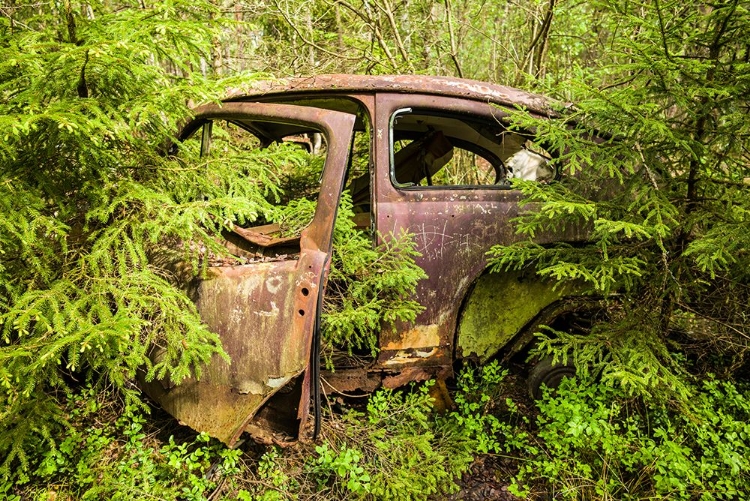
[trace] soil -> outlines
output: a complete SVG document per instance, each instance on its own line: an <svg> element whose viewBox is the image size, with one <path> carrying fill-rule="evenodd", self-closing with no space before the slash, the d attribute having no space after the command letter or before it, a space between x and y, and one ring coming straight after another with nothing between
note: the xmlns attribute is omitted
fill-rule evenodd
<svg viewBox="0 0 750 501"><path fill-rule="evenodd" d="M521 499L508 492L509 481L515 469L515 460L511 458L504 458L496 456L481 456L476 459L459 483L460 491L446 499L450 501L513 501Z"/></svg>

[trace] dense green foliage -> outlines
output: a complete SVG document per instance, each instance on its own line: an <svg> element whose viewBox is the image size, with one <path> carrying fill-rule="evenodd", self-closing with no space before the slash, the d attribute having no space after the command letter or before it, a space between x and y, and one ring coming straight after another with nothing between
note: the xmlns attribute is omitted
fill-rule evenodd
<svg viewBox="0 0 750 501"><path fill-rule="evenodd" d="M440 414L434 408L431 383L401 391L386 390L375 393L364 409L328 414L321 444L307 444L288 450L269 448L256 460L248 460L241 450L228 450L202 435L178 439L168 436L133 407L115 403L110 396L88 387L68 398L61 410L69 416L70 425L55 447L42 440L34 442L28 471L17 470L0 482L0 495L8 499L99 499L104 496L114 499L150 498L270 500L303 499L378 499L419 500L455 492L460 475L466 472L477 451L522 458L509 489L520 496L549 492L562 499L745 499L748 495L750 394L746 388L709 378L694 389L696 402L692 414L680 413L627 395L623 390L592 381L566 380L555 394L545 393L535 420L521 414L518 404L508 397L514 385L494 362L478 370L464 370L459 377L454 410Z"/></svg>
<svg viewBox="0 0 750 501"><path fill-rule="evenodd" d="M544 350L575 357L583 365L593 362L611 383L623 385L634 394L659 392L667 401L677 395L686 403L685 365L674 362L664 339L669 336L701 344L704 356L707 349L740 367L748 346L747 306L750 295L747 182L750 177L750 126L747 120L750 91L750 14L745 3L731 1L697 7L679 2L648 3L636 6L627 2L608 1L593 3L604 16L599 24L611 50L567 87L576 104L558 120L538 122L519 111L518 118L524 127L539 127L539 139L560 155L555 159L567 178L548 187L519 182L527 201L535 206L516 222L519 233L531 236L577 226L589 228L589 244L540 246L528 240L511 246L494 248L490 260L496 270L534 265L539 275L576 283L591 294L619 298L611 304L609 323L597 326L592 337L545 335ZM599 130L604 136L600 142L592 139Z"/></svg>
<svg viewBox="0 0 750 501"><path fill-rule="evenodd" d="M1 154L0 217L2 221L0 269L0 378L1 466L4 472L17 455L24 462L23 441L38 433L52 441L47 423L57 415L48 395L74 378L100 378L124 390L141 366L150 374L168 375L176 383L192 373L199 374L201 365L221 349L217 337L202 325L190 300L170 284L164 274L148 265L148 247L164 239L208 240L228 214L250 216L257 196L231 197L219 186L201 182L201 174L159 154L188 112L187 99L210 99L207 82L198 74L179 76L164 69L167 64L188 72L208 50L213 27L202 20L214 11L210 3L167 3L113 10L94 3L75 11L69 3L39 8L18 6L12 18L3 17L0 35L2 99L0 117L4 132ZM154 345L165 347L166 355L157 366L149 361L147 350ZM195 196L195 186L210 185L200 201Z"/></svg>
<svg viewBox="0 0 750 501"><path fill-rule="evenodd" d="M457 395L457 409L443 414L435 413L432 394L433 382L399 391L381 390L372 395L364 410L348 409L342 415L331 414L324 429L324 443L297 452L282 454L278 449L270 449L260 460L256 474L245 479L246 485L238 484L247 495L246 499L278 500L285 499L371 499L424 500L444 496L458 489L457 481L468 468L477 450L498 452L511 449L511 444L522 446L525 432L513 439L510 434L517 430L490 413L495 406L492 396L501 390L505 374L495 363L477 372L467 371L462 374Z"/></svg>
<svg viewBox="0 0 750 501"><path fill-rule="evenodd" d="M538 430L535 438L519 451L527 457L515 481L520 483L537 482L536 488L544 487L560 499L744 499L749 496L750 446L748 442L750 407L750 393L730 383L708 379L695 389L694 411L689 414L674 412L665 407L644 405L644 400L629 397L623 390L592 381L565 380L556 395L548 395L539 405Z"/></svg>
<svg viewBox="0 0 750 501"><path fill-rule="evenodd" d="M411 2L291 0L247 4L175 1L3 4L0 33L0 365L0 496L47 499L162 497L204 499L217 487L230 499L330 498L417 499L453 492L476 452L520 456L515 491L548 492L567 499L747 499L749 395L745 386L726 381L741 376L748 345L748 180L750 176L750 12L746 1L728 0L713 3L539 0L526 3L416 0ZM222 230L260 218L298 227L307 223L304 200L281 212L272 206L310 188L302 178L321 166L280 145L250 156L240 165L193 156L167 157L162 153L193 103L214 100L228 82L216 82L215 76L237 77L241 69L282 75L330 72L443 74L478 78L542 91L576 106L561 106L561 120L535 121L520 110L515 118L523 129L536 129L543 148L555 152L565 180L547 185L518 182L531 209L516 224L528 237L583 225L591 230L589 244L538 246L529 242L494 249L489 261L497 270L533 266L540 275L571 282L607 299L605 320L586 335L548 330L540 334L538 351L577 361L582 381L540 401L538 418L525 419L507 398L496 365L461 375L455 410L436 416L425 385L408 392L378 392L364 409L329 414L321 445L288 451L268 449L258 463L197 436L196 440L156 439L131 390L136 370L180 382L222 351L216 336L205 328L171 272L154 264L164 246L176 251L191 275L200 273L207 255L226 252L214 239ZM345 200L339 217L324 331L328 347L369 351L382 322L411 318L420 308L404 300L422 273L408 263L414 249L407 236L391 236L375 251L368 235L354 230ZM121 407L94 396L112 384L129 403ZM290 163L296 176L269 178L267 163ZM157 365L147 357L152 345L166 350Z"/></svg>
<svg viewBox="0 0 750 501"><path fill-rule="evenodd" d="M426 499L430 495L455 491L457 478L469 467L476 449L501 450L497 430L512 430L486 411L494 404L487 393L496 390L504 376L495 364L477 374L466 372L457 410L443 416L435 414L430 393L431 383L403 391L382 390L374 395L363 411L349 409L341 415L330 414L323 431L325 439L322 445L310 444L284 454L272 447L254 465L243 462L241 450L229 450L200 434L192 439L156 436L162 431L146 420L138 408L113 401L113 396L88 387L78 394L69 394L59 410L69 416L65 431L55 443L39 440L33 441L27 450L31 461L27 470L17 469L0 479L0 496L10 499L43 498L55 496L59 499L137 499L154 497L162 499L205 499L216 492L225 495L220 499L256 499L271 500L316 498L321 499Z"/></svg>
<svg viewBox="0 0 750 501"><path fill-rule="evenodd" d="M7 475L14 464L24 471L39 439L57 451L59 426L70 420L56 399L82 379L99 386L113 384L131 403L140 400L132 384L138 370L148 379L165 378L177 383L188 377L200 378L202 366L215 354L224 356L218 337L206 328L180 284L200 273L210 260L228 254L218 236L233 225L280 217L276 203L305 190L293 182L318 173L323 163L285 144L261 150L239 146L242 155L199 158L197 144L186 142L175 157L164 155L181 121L189 115L189 102L210 100L234 81L209 80L196 70L205 63L224 22L206 23L219 12L211 3L166 3L124 5L116 10L102 4L48 6L40 10L20 7L2 25L0 77L3 95L0 118L6 132L0 153L0 220L0 389L0 473ZM423 273L412 264L413 246L406 236L372 250L369 236L357 233L348 219L352 211L344 206L336 239L342 248L334 262L340 315L330 312L338 342L346 348L371 346L379 322L413 318L419 306L409 301L387 310L409 294ZM363 338L343 339L340 332L353 326ZM301 206L293 203L286 212L304 216ZM161 354L155 361L149 355L156 348ZM390 271L373 276L371 270Z"/></svg>
<svg viewBox="0 0 750 501"><path fill-rule="evenodd" d="M696 400L693 413L687 414L651 404L620 389L593 381L565 380L555 395L549 392L538 403L539 414L533 421L519 414L519 406L507 396L512 387L496 364L490 364L479 371L466 370L460 375L455 410L437 416L427 395L428 385L406 394L385 391L374 394L365 413L350 410L341 418L332 417L324 442L310 458L270 451L263 457L253 488L247 490L259 499L425 499L430 495L453 492L457 476L464 472L476 451L521 457L516 473L508 479L511 491L522 497L550 494L560 499L744 499L748 497L750 392L745 388L710 378L693 389Z"/></svg>
<svg viewBox="0 0 750 501"><path fill-rule="evenodd" d="M211 440L205 435L199 435L191 441L177 441L171 436L161 444L153 435L154 430L138 407L127 405L123 408L112 395L87 387L77 394L69 394L62 410L70 421L55 445L42 440L32 442L27 450L33 461L28 470L18 470L0 481L0 497L13 501L24 499L102 499L127 500L148 498L202 500L226 478L239 472L240 450L230 450Z"/></svg>

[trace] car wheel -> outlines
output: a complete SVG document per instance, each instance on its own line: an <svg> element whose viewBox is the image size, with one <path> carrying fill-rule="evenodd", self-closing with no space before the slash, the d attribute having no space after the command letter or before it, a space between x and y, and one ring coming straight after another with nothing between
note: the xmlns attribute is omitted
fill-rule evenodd
<svg viewBox="0 0 750 501"><path fill-rule="evenodd" d="M536 400L541 399L543 395L543 386L550 388L557 388L564 377L575 377L576 373L576 369L570 360L565 365L561 361L553 362L553 356L549 356L541 359L530 369L527 379L527 383L530 394Z"/></svg>

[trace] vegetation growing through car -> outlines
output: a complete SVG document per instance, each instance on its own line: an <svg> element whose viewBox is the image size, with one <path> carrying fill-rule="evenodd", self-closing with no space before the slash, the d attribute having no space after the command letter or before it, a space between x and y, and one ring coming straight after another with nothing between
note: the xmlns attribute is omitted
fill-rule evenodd
<svg viewBox="0 0 750 501"><path fill-rule="evenodd" d="M333 234L333 246L329 279L324 298L321 322L321 347L327 366L333 370L332 356L335 350L342 350L350 355L355 351L371 357L377 354L378 333L381 329L398 321L411 322L424 308L411 298L419 281L427 276L415 263L413 258L418 255L411 235L373 235L370 228L357 228L350 194L345 191L340 198ZM323 141L316 151L309 150L292 141L277 142L262 150L257 139L234 126L215 122L212 126L211 154L200 159L200 137L196 135L184 144L187 148L182 157L186 161L205 166L210 171L217 165L232 169L242 168L250 174L247 178L265 198L267 204L260 209L256 221L236 222L248 226L260 223L277 223L279 237L298 236L312 222L317 204L314 200L321 188L320 181L327 147ZM361 174L362 167L357 168L357 163L368 163L366 158L352 158L349 178ZM238 262L243 262L242 256L237 256Z"/></svg>
<svg viewBox="0 0 750 501"><path fill-rule="evenodd" d="M579 130L552 126L549 138L570 155L570 167L585 176L578 185L584 193L600 190L598 174L619 179L622 166L644 166L624 173L613 204L575 197L562 185L517 185L545 207L528 227L538 229L559 221L598 223L600 246L585 249L516 247L503 266L536 259L551 276L588 278L593 290L608 286L632 293L619 315L589 338L558 333L548 338L556 354L594 363L593 370L610 368L611 382L630 381L625 392L586 381L585 391L563 387L552 402L541 404L540 435L519 449L534 470L522 472L517 485L580 497L591 494L672 499L681 495L745 498L747 445L747 388L730 383L693 384L683 368L703 376L707 367L723 377L740 376L745 346L747 211L746 205L748 12L739 1L710 4L594 2L573 5L542 1L523 9L508 9L506 3L428 3L426 13L447 12L429 23L410 23L410 18L370 37L343 31L387 26L389 8L362 14L383 24L347 17L336 23L329 5L315 1L302 20L282 16L299 5L290 1L277 12L244 12L267 29L284 41L247 49L243 54L273 54L282 62L277 71L319 71L323 51L347 40L365 55L322 62L328 68L397 71L405 61L425 72L444 73L453 65L465 75L491 79L498 75L577 103L571 110L582 126L614 131L617 141L594 147ZM214 95L196 70L207 66L221 70L220 34L207 19L220 16L211 4L194 2L143 3L114 11L99 3L12 6L0 22L3 131L0 205L2 213L1 307L4 314L16 299L48 288L89 252L98 219L86 220L85 213L130 187L153 183L170 189L175 176L189 175L176 166L169 175L158 175L157 145L167 141L186 110L182 98L203 101ZM42 372L31 349L18 349L23 340L50 341L52 333L16 330L7 323L0 356L2 447L23 446L30 464L70 462L70 432L55 424L70 418L67 407L53 398L72 377L62 345L76 333L58 339ZM78 364L96 356L107 370L90 372L92 380L104 372L120 385L143 353L116 341L130 324L112 324L117 330L92 330L109 342L83 352ZM238 499L249 498L251 486L268 499L295 492L299 483L289 470L291 452L268 452L256 478L247 472L247 492L237 491ZM171 303L167 310L142 310L147 322L176 313L190 317L190 304L161 282L157 273L146 301ZM143 207L166 212L153 222L168 220L177 209L144 188L144 203L118 205L114 214L137 220ZM179 365L200 359L200 327L186 322L186 335L173 339ZM350 453L348 462L331 454L319 476L327 486L348 484L335 476L344 462L355 469L370 467ZM118 281L136 269L125 247L114 261L113 291L126 297L132 283ZM440 29L465 18L493 25L502 33L474 29L456 38L456 30ZM122 463L132 475L149 469L148 451ZM694 401L685 414L672 411L675 386ZM15 469L3 486L3 494L19 488L24 471ZM523 47L521 54L487 60L493 49ZM309 19L311 39L293 31ZM63 308L55 326L73 326ZM409 2L405 12L422 12L424 2ZM165 63L180 76L162 72L153 62ZM116 443L130 442L130 435L116 430ZM191 459L176 474L179 479L197 462ZM396 39L415 42L395 51ZM485 9L477 16L457 16L473 9ZM548 132L548 122L526 124ZM653 461L626 464L633 456ZM322 28L332 22L341 36ZM697 188L697 199L687 197L691 185ZM112 464L81 461L82 467ZM159 479L176 473L161 468ZM670 222L673 211L686 221ZM46 476L37 485L54 486ZM96 447L94 438L80 452ZM629 40L617 40L626 28ZM14 365L12 355L26 356ZM559 85L572 75L575 82Z"/></svg>
<svg viewBox="0 0 750 501"><path fill-rule="evenodd" d="M378 349L378 335L381 329L398 321L405 322L412 321L424 307L410 298L420 280L426 277L425 272L413 262L416 255L413 238L409 234L377 236L379 243L373 247L374 239L369 230L358 229L353 220L354 214L349 194L344 192L339 205L334 231L333 250L329 280L324 299L321 327L322 341L321 349L328 369L334 369L332 356L335 350L345 350L350 356L354 350L367 356L376 356ZM316 204L304 198L295 200L275 211L271 219L281 224L283 234L296 233L311 220Z"/></svg>
<svg viewBox="0 0 750 501"><path fill-rule="evenodd" d="M203 367L213 355L225 356L218 336L206 328L181 286L208 266L212 256L228 256L221 236L236 226L270 219L285 192L282 178L274 177L280 165L315 173L321 164L290 144L261 149L244 148L228 162L216 157L199 158L199 145L188 143L178 156L163 156L163 146L173 141L178 122L189 115L187 100L212 101L215 90L232 83L212 84L195 72L182 79L166 69L196 67L209 55L214 32L204 21L216 10L211 3L174 3L146 9L123 9L84 19L74 17L61 24L56 12L29 15L27 24L2 26L0 50L4 56L0 74L5 91L0 118L8 130L0 153L0 214L2 219L0 268L0 475L16 469L25 474L40 442L56 447L61 427L71 419L63 410L69 389L85 381L100 389L112 384L130 404L146 409L132 383L139 370L149 379L162 378L176 384L189 377L199 378ZM354 295L363 305L342 303L340 316L364 314L352 324L368 329L350 348L371 340L378 317L387 320L413 315L419 307L408 302L399 310L378 312L391 292L405 296L421 276L410 262L414 247L405 237L362 259L370 264L397 268L405 263L407 272L395 279L388 273L370 277L368 288ZM361 263L347 269L344 256L339 261L341 294L352 285L357 273L369 273ZM370 238L342 225L347 233L348 255L356 260ZM149 357L154 346L164 351L156 361ZM168 263L188 263L177 271Z"/></svg>

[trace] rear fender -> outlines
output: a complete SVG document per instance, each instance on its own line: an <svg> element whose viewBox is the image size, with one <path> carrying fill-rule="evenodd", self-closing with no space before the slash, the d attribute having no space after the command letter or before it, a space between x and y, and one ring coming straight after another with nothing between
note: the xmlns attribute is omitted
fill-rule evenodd
<svg viewBox="0 0 750 501"><path fill-rule="evenodd" d="M517 352L530 342L532 333L528 337L524 335L532 325L541 325L539 320L552 318L546 313L565 309L564 305L571 296L575 296L575 287L554 282L542 280L532 272L506 272L492 273L486 272L477 279L465 298L457 329L456 340L456 358L472 358L481 363L485 363L502 351Z"/></svg>

